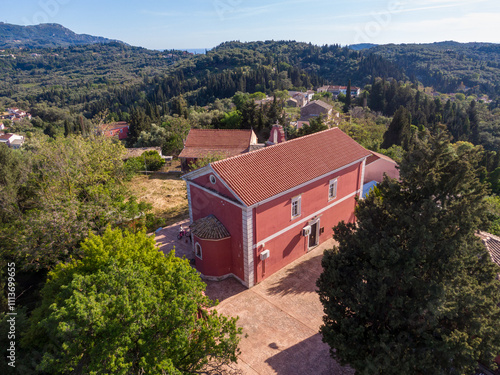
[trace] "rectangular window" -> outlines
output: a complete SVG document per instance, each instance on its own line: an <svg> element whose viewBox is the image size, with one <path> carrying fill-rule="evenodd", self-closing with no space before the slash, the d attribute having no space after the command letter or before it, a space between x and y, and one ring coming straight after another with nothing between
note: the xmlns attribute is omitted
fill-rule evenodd
<svg viewBox="0 0 500 375"><path fill-rule="evenodd" d="M301 215L301 196L296 197L292 198L291 207L291 213L292 219Z"/></svg>
<svg viewBox="0 0 500 375"><path fill-rule="evenodd" d="M329 187L328 199L331 200L336 198L337 192L337 178L330 180Z"/></svg>

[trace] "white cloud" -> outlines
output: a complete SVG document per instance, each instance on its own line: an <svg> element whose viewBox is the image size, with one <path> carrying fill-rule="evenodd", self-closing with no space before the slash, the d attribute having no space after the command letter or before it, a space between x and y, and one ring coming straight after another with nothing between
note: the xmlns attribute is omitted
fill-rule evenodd
<svg viewBox="0 0 500 375"><path fill-rule="evenodd" d="M500 12L488 13L469 13L459 17L450 17L432 20L424 20L409 22L395 22L389 25L387 29L388 33L398 35L398 39L405 38L411 39L411 41L421 40L421 41L454 40L463 42L470 41L500 42L500 25L498 21L500 18Z"/></svg>

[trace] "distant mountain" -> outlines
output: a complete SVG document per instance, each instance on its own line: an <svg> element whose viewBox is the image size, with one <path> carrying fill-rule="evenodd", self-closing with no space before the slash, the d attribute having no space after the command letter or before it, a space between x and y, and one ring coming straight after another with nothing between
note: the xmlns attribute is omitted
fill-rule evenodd
<svg viewBox="0 0 500 375"><path fill-rule="evenodd" d="M101 43L119 42L120 41L84 34L77 34L59 24L42 24L31 26L24 26L16 25L0 22L0 48L4 49L9 48L43 48L60 47Z"/></svg>
<svg viewBox="0 0 500 375"><path fill-rule="evenodd" d="M362 44L357 44L349 45L348 48L352 50L358 51L366 49L369 49L377 46L377 44L365 43L360 43Z"/></svg>

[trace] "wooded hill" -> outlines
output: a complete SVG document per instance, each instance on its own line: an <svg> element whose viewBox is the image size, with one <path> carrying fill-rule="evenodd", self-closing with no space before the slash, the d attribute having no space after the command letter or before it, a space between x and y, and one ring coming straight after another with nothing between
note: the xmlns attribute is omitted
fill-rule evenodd
<svg viewBox="0 0 500 375"><path fill-rule="evenodd" d="M486 94L492 97L500 95L500 45L491 43L460 43L448 41L429 44L404 44L398 45L392 44L375 46L364 51L368 54L374 54L390 61L399 67L412 81L417 80L421 82L426 86L433 86L437 91L446 92L464 91L471 94Z"/></svg>
<svg viewBox="0 0 500 375"><path fill-rule="evenodd" d="M0 48L46 48L64 46L83 45L97 43L107 43L115 41L107 38L82 34L77 34L61 25L52 23L24 26L16 25L0 22Z"/></svg>

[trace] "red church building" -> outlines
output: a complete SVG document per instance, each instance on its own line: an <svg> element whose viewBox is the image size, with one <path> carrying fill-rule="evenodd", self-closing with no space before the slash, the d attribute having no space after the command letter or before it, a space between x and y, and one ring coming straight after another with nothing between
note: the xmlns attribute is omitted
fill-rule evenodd
<svg viewBox="0 0 500 375"><path fill-rule="evenodd" d="M332 227L342 220L349 222L354 222L355 197L362 194L366 159L372 154L336 127L324 131L219 161L184 175L187 188L196 267L205 277L222 278L232 275L250 288L316 246L332 237Z"/></svg>

